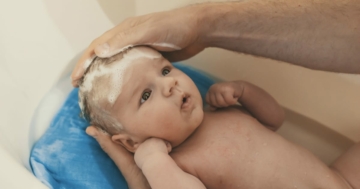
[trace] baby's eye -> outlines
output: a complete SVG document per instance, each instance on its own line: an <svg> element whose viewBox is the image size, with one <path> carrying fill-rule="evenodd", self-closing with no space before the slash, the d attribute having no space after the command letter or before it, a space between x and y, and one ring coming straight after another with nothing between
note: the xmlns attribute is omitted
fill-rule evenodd
<svg viewBox="0 0 360 189"><path fill-rule="evenodd" d="M149 96L150 98L151 92L152 91L145 91L144 93L143 91L140 102L141 104L145 102L147 99L148 101Z"/></svg>
<svg viewBox="0 0 360 189"><path fill-rule="evenodd" d="M168 68L164 68L162 71L162 75L164 76L170 73L170 69Z"/></svg>

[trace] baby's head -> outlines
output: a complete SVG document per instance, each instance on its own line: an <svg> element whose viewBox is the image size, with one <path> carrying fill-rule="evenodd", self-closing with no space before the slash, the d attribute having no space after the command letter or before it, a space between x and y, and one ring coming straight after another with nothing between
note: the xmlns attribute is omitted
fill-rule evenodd
<svg viewBox="0 0 360 189"><path fill-rule="evenodd" d="M183 142L200 124L203 118L202 100L199 92L192 80L185 74L181 71L173 67L172 64L162 57L160 53L148 47L136 47L109 58L96 58L86 71L83 78L80 82L79 89L79 103L84 116L90 121L92 125L99 127L112 135L112 140L119 143L130 151L134 152L139 145L147 139L153 137L162 139L169 142L174 147Z"/></svg>

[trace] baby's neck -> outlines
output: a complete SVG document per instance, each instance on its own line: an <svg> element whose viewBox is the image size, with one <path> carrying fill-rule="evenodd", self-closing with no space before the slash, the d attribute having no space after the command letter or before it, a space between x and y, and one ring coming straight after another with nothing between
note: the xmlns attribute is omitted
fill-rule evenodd
<svg viewBox="0 0 360 189"><path fill-rule="evenodd" d="M212 113L212 111L208 110L205 108L204 109L204 114L203 118L201 122L198 126L185 140L175 147L173 149L177 148L181 146L186 143L187 143L187 141L191 140L202 128L202 126L203 128L205 124L204 123L205 118L206 120L207 115Z"/></svg>

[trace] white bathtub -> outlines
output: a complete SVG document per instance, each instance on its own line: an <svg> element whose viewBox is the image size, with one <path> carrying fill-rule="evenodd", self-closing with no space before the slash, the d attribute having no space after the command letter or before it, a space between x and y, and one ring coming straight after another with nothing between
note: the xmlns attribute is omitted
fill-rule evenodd
<svg viewBox="0 0 360 189"><path fill-rule="evenodd" d="M83 0L73 1L69 0L55 1L35 0L31 1L23 0L0 1L0 104L0 188L46 188L31 173L28 162L29 154L32 145L41 135L46 127L30 128L34 112L45 95L60 79L70 73L72 66L76 61L76 57L93 39L125 18L131 16L183 6L194 1L188 0L169 1L153 0ZM279 132L283 136L294 142L299 143L313 152L326 163L330 163L352 144L360 140L360 76L355 76L314 71L282 63L269 63L275 61L256 58L216 49L209 49L185 62L225 80L244 79L260 86L272 94L286 110L287 114L286 122ZM66 96L65 88L70 90L70 83L62 83L62 90L56 91L61 95ZM50 112L42 118L42 125L46 125L51 117ZM47 105L41 107L46 111Z"/></svg>

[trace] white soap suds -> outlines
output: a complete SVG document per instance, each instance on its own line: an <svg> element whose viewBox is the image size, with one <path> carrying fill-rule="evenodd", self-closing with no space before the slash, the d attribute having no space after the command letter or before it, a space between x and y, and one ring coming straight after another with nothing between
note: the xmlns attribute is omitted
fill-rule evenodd
<svg viewBox="0 0 360 189"><path fill-rule="evenodd" d="M115 51L114 54L117 54L125 51L135 46L136 45L128 45L124 47Z"/></svg>
<svg viewBox="0 0 360 189"><path fill-rule="evenodd" d="M161 43L150 43L146 45L150 45L155 46L166 47L171 48L175 50L181 50L181 48L180 47L173 44L167 43L163 43L165 42Z"/></svg>
<svg viewBox="0 0 360 189"><path fill-rule="evenodd" d="M93 55L84 62L83 69L86 70L92 62L96 56L95 54Z"/></svg>
<svg viewBox="0 0 360 189"><path fill-rule="evenodd" d="M112 106L120 94L121 94L123 83L127 81L131 76L131 72L125 73L126 70L128 70L129 66L134 65L134 60L141 58L154 59L161 58L161 54L159 53L150 52L134 48L128 51L123 54L123 58L114 62L109 65L100 65L97 69L89 73L85 77L83 85L82 83L82 88L83 92L88 92L92 91L94 79L106 75L111 75L110 84L110 90L107 96L108 101ZM95 101L99 100L98 97L95 97Z"/></svg>

